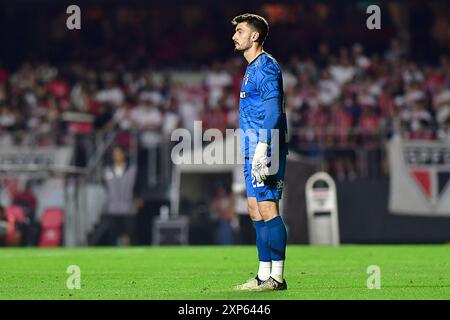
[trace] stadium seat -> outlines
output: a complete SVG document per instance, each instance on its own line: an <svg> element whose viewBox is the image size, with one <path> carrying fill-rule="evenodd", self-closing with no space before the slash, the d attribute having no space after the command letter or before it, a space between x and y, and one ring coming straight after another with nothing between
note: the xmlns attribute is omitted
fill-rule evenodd
<svg viewBox="0 0 450 320"><path fill-rule="evenodd" d="M16 230L16 223L21 223L19 224L25 223L26 218L25 214L23 210L20 206L12 206L5 208L5 216L7 220L8 225L7 230L5 237L5 245L17 245L20 243L21 233L20 231Z"/></svg>
<svg viewBox="0 0 450 320"><path fill-rule="evenodd" d="M5 239L5 243L7 246L16 245L18 244L18 234L15 228L15 222L13 221L8 220L7 233L6 231Z"/></svg>
<svg viewBox="0 0 450 320"><path fill-rule="evenodd" d="M61 244L62 237L62 233L61 229L63 225L64 219L64 214L62 210L58 208L47 208L44 212L41 219L41 234L39 244L40 247L55 247Z"/></svg>
<svg viewBox="0 0 450 320"><path fill-rule="evenodd" d="M5 209L5 215L8 221L12 221L20 223L24 223L26 219L26 217L22 207L18 206L11 206L6 208Z"/></svg>

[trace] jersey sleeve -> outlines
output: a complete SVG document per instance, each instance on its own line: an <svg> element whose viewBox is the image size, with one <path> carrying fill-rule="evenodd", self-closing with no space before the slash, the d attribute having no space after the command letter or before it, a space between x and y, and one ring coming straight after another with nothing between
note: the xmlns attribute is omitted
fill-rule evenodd
<svg viewBox="0 0 450 320"><path fill-rule="evenodd" d="M265 101L265 100L278 97L281 98L281 93L282 91L280 77L280 69L275 63L269 63L260 69L259 85L260 95L262 100Z"/></svg>
<svg viewBox="0 0 450 320"><path fill-rule="evenodd" d="M265 113L262 129L264 129L264 133L259 136L261 142L271 143L271 130L276 128L280 120L281 114L282 93L280 69L276 64L268 63L261 69L260 80L260 94Z"/></svg>

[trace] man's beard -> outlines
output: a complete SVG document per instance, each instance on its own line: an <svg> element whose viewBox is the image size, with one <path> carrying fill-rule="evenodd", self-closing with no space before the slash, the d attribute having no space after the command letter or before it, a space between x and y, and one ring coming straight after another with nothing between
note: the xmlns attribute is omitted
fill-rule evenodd
<svg viewBox="0 0 450 320"><path fill-rule="evenodd" d="M242 54L247 50L250 48L244 48L244 50L241 46L240 48L236 47L236 43L235 42L234 52L237 53Z"/></svg>

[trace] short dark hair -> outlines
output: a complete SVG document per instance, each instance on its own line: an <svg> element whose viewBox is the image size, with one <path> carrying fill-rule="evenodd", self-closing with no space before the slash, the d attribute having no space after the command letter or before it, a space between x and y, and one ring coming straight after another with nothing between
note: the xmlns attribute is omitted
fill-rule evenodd
<svg viewBox="0 0 450 320"><path fill-rule="evenodd" d="M266 39L269 32L269 25L266 19L261 16L254 14L253 14L248 13L237 16L231 21L232 25L236 26L237 24L245 22L253 27L259 34L258 40L257 41L261 44L263 44Z"/></svg>

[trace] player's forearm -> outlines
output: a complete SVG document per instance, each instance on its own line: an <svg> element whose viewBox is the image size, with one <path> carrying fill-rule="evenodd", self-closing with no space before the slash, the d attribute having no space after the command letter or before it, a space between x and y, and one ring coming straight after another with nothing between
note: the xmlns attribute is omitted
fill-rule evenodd
<svg viewBox="0 0 450 320"><path fill-rule="evenodd" d="M275 129L281 117L281 107L280 109L281 100L279 97L276 97L265 100L264 103L265 116L262 129L265 131L265 134L261 134L259 141L269 144L271 143L271 130Z"/></svg>

